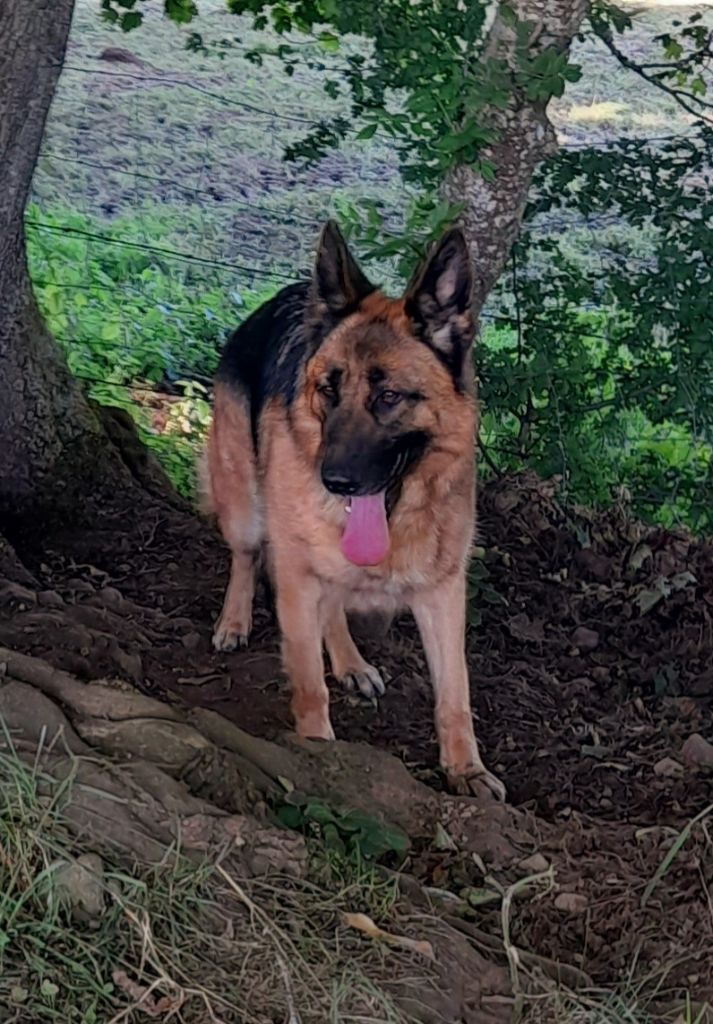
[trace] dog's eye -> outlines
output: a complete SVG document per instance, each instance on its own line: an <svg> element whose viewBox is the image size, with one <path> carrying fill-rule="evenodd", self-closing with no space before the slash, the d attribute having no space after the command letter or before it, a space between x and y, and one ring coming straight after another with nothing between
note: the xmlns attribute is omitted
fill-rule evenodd
<svg viewBox="0 0 713 1024"><path fill-rule="evenodd" d="M336 388L332 385L328 383L325 383L318 386L317 390L323 395L330 400L336 398Z"/></svg>
<svg viewBox="0 0 713 1024"><path fill-rule="evenodd" d="M393 390L384 390L379 396L380 402L389 407L395 406L401 402L403 397L401 394Z"/></svg>

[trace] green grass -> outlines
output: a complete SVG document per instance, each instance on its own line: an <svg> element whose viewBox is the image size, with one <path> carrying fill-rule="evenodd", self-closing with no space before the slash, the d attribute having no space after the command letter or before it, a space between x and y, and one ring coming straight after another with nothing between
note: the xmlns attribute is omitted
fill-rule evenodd
<svg viewBox="0 0 713 1024"><path fill-rule="evenodd" d="M157 867L132 869L105 854L102 875L95 875L101 898L92 913L79 917L63 883L63 871L87 850L66 827L62 809L72 781L60 785L8 747L0 755L0 1017L4 1023L116 1024L147 1019L137 1004L144 992L154 1001L167 1000L161 1019L173 1008L179 1022L223 1021L227 1024L263 1024L267 1020L288 1020L292 1007L304 1024L361 1020L406 1024L407 1020L383 989L380 979L393 975L393 961L386 975L380 947L340 934L339 912L349 910L365 911L384 921L394 910L395 887L372 872L322 858L316 864L313 881L298 882L279 878L239 883L218 866L189 864L175 849Z"/></svg>

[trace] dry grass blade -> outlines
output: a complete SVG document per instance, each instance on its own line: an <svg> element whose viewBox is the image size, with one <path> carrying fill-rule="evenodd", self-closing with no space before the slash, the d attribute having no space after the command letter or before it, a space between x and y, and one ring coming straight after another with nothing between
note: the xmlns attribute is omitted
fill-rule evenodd
<svg viewBox="0 0 713 1024"><path fill-rule="evenodd" d="M689 837L695 825L705 820L713 811L713 804L709 804L706 808L688 822L679 834L646 887L641 899L641 907L644 908L647 904L657 886L665 876L677 856Z"/></svg>
<svg viewBox="0 0 713 1024"><path fill-rule="evenodd" d="M510 924L512 902L516 895L533 885L545 885L545 892L550 891L554 884L554 870L551 865L546 871L526 876L520 879L512 885L504 892L501 909L501 922L503 946L507 957L510 975L512 990L515 1000L513 1011L513 1021L517 1022L521 1018L524 1002L524 997L519 977L520 961L520 956L517 948L512 941Z"/></svg>
<svg viewBox="0 0 713 1024"><path fill-rule="evenodd" d="M275 946L283 968L290 961L300 963L322 995L328 998L328 992L322 981L306 962L292 941L248 895L245 891L225 870L220 864L215 864L215 870L249 911L252 916L263 924L266 932L271 938ZM285 949L290 950L290 956L286 954ZM291 998L291 987L287 996Z"/></svg>
<svg viewBox="0 0 713 1024"><path fill-rule="evenodd" d="M408 937L395 935L380 928L368 915L361 913L344 913L342 917L344 922L347 926L359 931L373 939L385 942L393 946L397 946L414 952L435 962L435 955L431 943L425 940L416 940Z"/></svg>

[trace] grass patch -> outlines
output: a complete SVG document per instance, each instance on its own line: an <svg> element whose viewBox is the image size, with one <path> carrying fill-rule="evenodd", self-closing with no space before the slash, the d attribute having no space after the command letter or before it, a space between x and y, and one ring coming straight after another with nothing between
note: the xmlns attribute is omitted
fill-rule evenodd
<svg viewBox="0 0 713 1024"><path fill-rule="evenodd" d="M407 1021L381 982L394 974L393 953L387 969L384 950L351 936L340 927L340 911L355 910L381 916L393 911L393 888L369 870L358 872L343 861L317 863L314 880L302 882L277 878L248 883L231 877L218 865L188 863L176 849L168 852L161 866L130 869L105 855L102 872L89 877L100 896L92 914L82 913L68 897L66 871L86 850L67 828L62 815L63 800L71 781L59 786L39 768L7 750L0 754L0 1004L3 1021L15 1024L136 1022L173 1015L177 1021L253 1024L292 1020L308 1022L376 1021L403 1024Z"/></svg>
<svg viewBox="0 0 713 1024"><path fill-rule="evenodd" d="M586 105L572 105L569 109L569 118L574 122L587 124L608 123L621 121L629 108L629 104L610 100L595 102Z"/></svg>

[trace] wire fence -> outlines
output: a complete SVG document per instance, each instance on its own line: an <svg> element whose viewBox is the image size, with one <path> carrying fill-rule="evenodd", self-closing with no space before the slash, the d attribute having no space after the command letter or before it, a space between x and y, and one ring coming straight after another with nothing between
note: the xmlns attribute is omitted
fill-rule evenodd
<svg viewBox="0 0 713 1024"><path fill-rule="evenodd" d="M43 309L78 378L95 391L175 400L184 390L179 381L195 381L209 389L212 369L227 333L270 292L308 272L319 224L356 196L379 200L391 225L399 224L406 195L389 138L379 130L368 148L350 143L316 167L300 168L283 163L284 143L348 111L343 98L327 99L312 56L301 59L298 83L282 73L280 60L268 60L270 70L256 68L245 59L251 46L232 46L229 72L214 61L194 59L148 33L131 36L132 47L142 51L128 68L107 68L97 57L103 45L115 45L116 39L80 6L72 46L61 80L34 186L34 204L26 220L33 278ZM628 423L601 420L601 456L612 461L612 452L669 445L683 472L698 473L707 487L710 450L704 440L644 423L636 416ZM652 257L618 250L607 235L621 223L616 211L583 217L570 212L539 215L529 228L536 235L554 236L587 231L593 258L643 270L652 267ZM515 293L482 311L484 325L512 332L551 329L548 317L521 317ZM482 437L495 462L509 467L528 454L511 427L492 421ZM567 366L528 372L528 382L554 407L562 400ZM595 433L597 417L618 404L605 382L600 394L588 395L579 410ZM612 336L606 327L571 323L566 334L608 344ZM631 145L657 145L691 137L685 128L680 133L636 134ZM553 468L568 477L572 439L554 438L561 464ZM668 482L657 494L662 507L669 501L672 522L682 513L671 502ZM567 140L564 147L576 151L591 145L591 140ZM346 69L316 55L332 76ZM648 480L640 488L650 507L653 484ZM86 49L91 40L93 56L78 63L77 52ZM614 137L595 141L600 149L621 143ZM638 487L641 481L620 477L613 483ZM630 472L630 462L619 459L619 474Z"/></svg>

